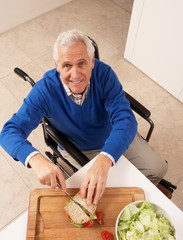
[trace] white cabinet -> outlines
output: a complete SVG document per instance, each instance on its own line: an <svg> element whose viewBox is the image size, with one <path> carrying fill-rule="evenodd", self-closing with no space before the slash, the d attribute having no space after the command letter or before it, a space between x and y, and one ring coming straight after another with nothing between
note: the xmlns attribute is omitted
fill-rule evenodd
<svg viewBox="0 0 183 240"><path fill-rule="evenodd" d="M0 0L0 33L4 32L14 27L38 16L49 11L66 3L72 1L70 0Z"/></svg>
<svg viewBox="0 0 183 240"><path fill-rule="evenodd" d="M164 88L174 96L183 102L183 13L183 0L134 0L134 4L131 19L124 57L138 68Z"/></svg>

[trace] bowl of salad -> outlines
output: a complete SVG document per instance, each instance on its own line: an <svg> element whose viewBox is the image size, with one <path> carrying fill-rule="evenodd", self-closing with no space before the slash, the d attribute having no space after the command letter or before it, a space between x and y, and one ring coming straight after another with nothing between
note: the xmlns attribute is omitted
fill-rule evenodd
<svg viewBox="0 0 183 240"><path fill-rule="evenodd" d="M124 208L122 210L119 214L116 222L115 231L117 240L155 240L172 240L176 239L176 234L174 226L170 218L166 212L162 208L155 204L147 201L138 201L131 203Z"/></svg>

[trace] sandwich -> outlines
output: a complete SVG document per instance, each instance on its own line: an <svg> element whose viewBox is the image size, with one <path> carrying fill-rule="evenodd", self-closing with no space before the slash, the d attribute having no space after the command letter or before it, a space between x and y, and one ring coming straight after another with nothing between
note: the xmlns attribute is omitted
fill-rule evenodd
<svg viewBox="0 0 183 240"><path fill-rule="evenodd" d="M97 206L93 204L88 205L86 202L86 199L82 199L80 195L80 192L78 192L73 198L79 205L74 202L75 201L70 200L70 201L66 203L65 210L68 216L71 220L71 224L72 224L78 227L89 227L93 224L93 220L96 219L97 219L97 217L95 213L97 208Z"/></svg>

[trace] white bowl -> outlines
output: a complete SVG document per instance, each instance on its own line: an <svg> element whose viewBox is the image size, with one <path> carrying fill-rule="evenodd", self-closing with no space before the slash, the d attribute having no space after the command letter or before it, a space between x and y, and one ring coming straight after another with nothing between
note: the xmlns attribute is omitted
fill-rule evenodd
<svg viewBox="0 0 183 240"><path fill-rule="evenodd" d="M170 224L174 230L175 239L177 239L176 234L175 228L173 223L170 217L167 213L166 211L156 204L155 204L151 202L150 203L153 208L155 212L159 212L159 210L162 214L164 218L165 217L170 223ZM133 202L124 207L122 210L119 214L116 221L115 229L116 239L119 240L117 232L117 228L119 220L119 219L121 215L124 211L125 209L131 205L137 205L143 202L144 201L137 201Z"/></svg>

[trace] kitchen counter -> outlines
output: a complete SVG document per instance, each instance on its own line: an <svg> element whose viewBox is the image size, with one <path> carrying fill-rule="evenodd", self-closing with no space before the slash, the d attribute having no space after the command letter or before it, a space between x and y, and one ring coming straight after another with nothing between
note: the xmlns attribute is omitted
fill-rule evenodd
<svg viewBox="0 0 183 240"><path fill-rule="evenodd" d="M106 187L139 187L143 189L145 194L145 199L159 205L161 207L166 211L172 220L174 224L177 234L177 240L182 239L183 233L182 222L183 224L183 212L170 200L160 191L137 169L123 156L119 160L116 165L112 167L109 171L108 179ZM26 240L26 234L28 215L28 210L27 210L4 229L0 234L0 240L9 240L11 239L16 240ZM81 184L83 177L92 164L96 160L94 159L91 161L68 179L67 179L66 183L68 188L79 188Z"/></svg>

